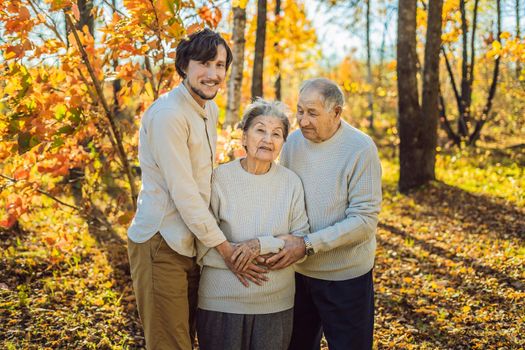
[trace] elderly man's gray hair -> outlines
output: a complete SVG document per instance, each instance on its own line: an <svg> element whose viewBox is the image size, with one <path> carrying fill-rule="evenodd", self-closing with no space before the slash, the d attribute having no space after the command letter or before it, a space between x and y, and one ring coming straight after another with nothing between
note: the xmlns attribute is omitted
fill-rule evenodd
<svg viewBox="0 0 525 350"><path fill-rule="evenodd" d="M242 120L238 127L242 129L246 133L250 127L253 123L254 119L259 116L270 116L278 118L282 122L283 126L283 136L285 141L287 137L289 132L290 125L288 117L288 113L289 109L285 104L279 101L268 101L261 98L256 98L254 102L246 107L243 116Z"/></svg>
<svg viewBox="0 0 525 350"><path fill-rule="evenodd" d="M312 89L318 91L321 95L323 99L325 110L329 111L336 106L340 106L343 107L345 102L344 99L344 95L340 87L334 82L328 79L324 78L315 78L304 81L300 89L299 93Z"/></svg>

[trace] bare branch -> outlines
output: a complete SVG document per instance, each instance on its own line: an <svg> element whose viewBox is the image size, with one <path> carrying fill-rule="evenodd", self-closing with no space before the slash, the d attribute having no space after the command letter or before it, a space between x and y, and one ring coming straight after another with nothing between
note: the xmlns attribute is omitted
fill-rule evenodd
<svg viewBox="0 0 525 350"><path fill-rule="evenodd" d="M480 136L481 130L486 122L489 118L489 114L492 106L493 99L495 95L498 81L499 74L499 70L501 55L498 55L495 61L495 65L494 65L492 81L487 99L487 101L482 113L481 119L477 121L475 129L469 138L469 145L473 145L478 140ZM497 40L501 40L501 0L497 0Z"/></svg>
<svg viewBox="0 0 525 350"><path fill-rule="evenodd" d="M80 208L71 204L69 204L59 199L48 192L39 188L36 188L35 191L43 195L44 195L60 204L80 212L82 211L82 208ZM13 183L17 183L21 180L18 180L3 174L0 174L0 178L1 177Z"/></svg>
<svg viewBox="0 0 525 350"><path fill-rule="evenodd" d="M474 80L475 55L475 43L477 24L477 20L478 10L479 0L475 0L474 8L473 13L472 34L471 39L471 52L469 72L469 83L470 89L472 92L472 88Z"/></svg>
<svg viewBox="0 0 525 350"><path fill-rule="evenodd" d="M461 111L461 99L454 76L450 62L449 62L447 54L443 45L441 48L445 61L450 80L454 93L456 101L458 108L459 111Z"/></svg>
<svg viewBox="0 0 525 350"><path fill-rule="evenodd" d="M50 24L46 22L43 23L46 27L52 31L62 43L66 44L66 43L65 39L63 39L57 28L57 25L54 19L49 15L47 11L41 8L38 4L34 4L31 0L28 0L28 2L31 7L36 14L44 14L46 18L50 20L53 25Z"/></svg>

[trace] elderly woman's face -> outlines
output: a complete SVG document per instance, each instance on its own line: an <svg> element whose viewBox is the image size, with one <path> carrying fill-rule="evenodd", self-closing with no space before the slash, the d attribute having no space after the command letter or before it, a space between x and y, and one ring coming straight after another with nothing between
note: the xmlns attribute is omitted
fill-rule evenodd
<svg viewBox="0 0 525 350"><path fill-rule="evenodd" d="M284 128L283 124L279 118L272 116L257 116L253 121L250 127L243 135L242 140L243 144L246 148L247 153L247 157L261 161L271 162L277 158L282 148L284 141Z"/></svg>

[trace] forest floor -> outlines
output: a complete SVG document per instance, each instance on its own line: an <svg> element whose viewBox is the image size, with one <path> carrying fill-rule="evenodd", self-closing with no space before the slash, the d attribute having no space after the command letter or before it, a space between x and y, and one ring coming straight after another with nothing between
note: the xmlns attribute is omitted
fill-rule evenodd
<svg viewBox="0 0 525 350"><path fill-rule="evenodd" d="M376 304L375 349L525 349L525 157L514 150L477 149L469 152L440 152L437 163L437 176L440 180L407 195L396 193L397 166L391 154L382 158L384 198L377 237L378 245L375 272ZM143 342L130 281L124 229L116 226L115 231L105 228L100 221L91 222L48 203L38 210L24 216L17 229L0 232L0 349L101 349L142 348Z"/></svg>

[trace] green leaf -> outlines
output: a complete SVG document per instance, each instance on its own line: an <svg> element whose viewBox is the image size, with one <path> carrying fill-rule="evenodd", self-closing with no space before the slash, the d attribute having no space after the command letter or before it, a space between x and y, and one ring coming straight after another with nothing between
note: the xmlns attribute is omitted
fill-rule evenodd
<svg viewBox="0 0 525 350"><path fill-rule="evenodd" d="M31 134L27 132L23 132L18 134L18 152L19 154L23 154L27 152L31 147L30 146Z"/></svg>
<svg viewBox="0 0 525 350"><path fill-rule="evenodd" d="M55 120L56 118L59 122L60 121L65 117L67 112L67 107L64 105L62 104L55 107Z"/></svg>
<svg viewBox="0 0 525 350"><path fill-rule="evenodd" d="M52 149L57 148L63 145L64 143L64 142L63 138L59 137L56 137L53 141L51 145L51 147Z"/></svg>
<svg viewBox="0 0 525 350"><path fill-rule="evenodd" d="M58 131L58 133L63 134L69 134L73 133L75 129L71 126L69 125L68 125L61 127Z"/></svg>
<svg viewBox="0 0 525 350"><path fill-rule="evenodd" d="M82 110L79 108L70 108L68 116L69 120L76 124L80 123L81 122Z"/></svg>
<svg viewBox="0 0 525 350"><path fill-rule="evenodd" d="M36 136L32 136L30 133L26 132L22 132L18 134L18 152L20 155L25 153L29 150L42 142Z"/></svg>

